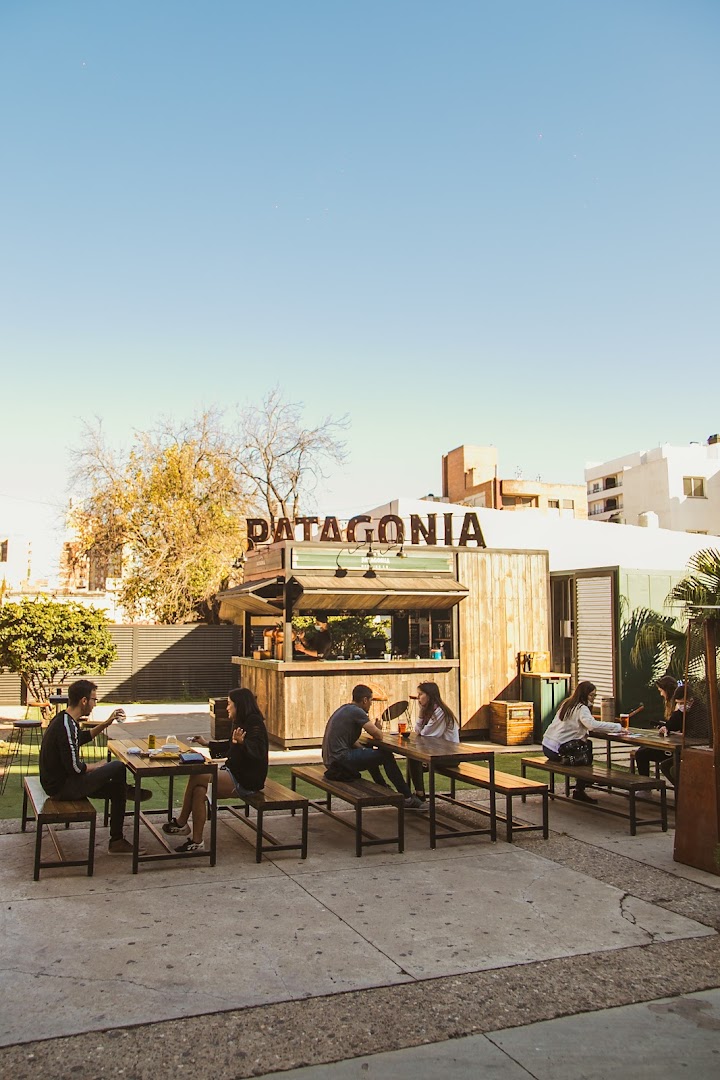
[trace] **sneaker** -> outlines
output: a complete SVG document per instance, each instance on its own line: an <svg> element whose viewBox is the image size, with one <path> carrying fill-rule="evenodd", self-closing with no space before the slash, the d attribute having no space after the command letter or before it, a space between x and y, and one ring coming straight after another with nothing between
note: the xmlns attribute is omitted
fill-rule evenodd
<svg viewBox="0 0 720 1080"><path fill-rule="evenodd" d="M572 795L573 800L592 804L596 804L598 800L590 797L584 789L575 788Z"/></svg>
<svg viewBox="0 0 720 1080"><path fill-rule="evenodd" d="M196 842L189 838L185 843L175 849L178 852L183 853L200 851L201 852L205 850L204 841Z"/></svg>
<svg viewBox="0 0 720 1080"><path fill-rule="evenodd" d="M109 841L108 850L109 854L133 854L133 844L124 838Z"/></svg>
<svg viewBox="0 0 720 1080"><path fill-rule="evenodd" d="M404 807L407 809L426 809L426 804L421 799L414 795L404 800Z"/></svg>
<svg viewBox="0 0 720 1080"><path fill-rule="evenodd" d="M153 792L150 790L141 788L140 795L140 802L146 802L153 798ZM134 802L135 798L135 787L126 784L126 800Z"/></svg>
<svg viewBox="0 0 720 1080"><path fill-rule="evenodd" d="M183 825L179 824L174 816L170 821L162 824L162 831L167 834L171 834L188 835L190 832L190 828L187 823Z"/></svg>

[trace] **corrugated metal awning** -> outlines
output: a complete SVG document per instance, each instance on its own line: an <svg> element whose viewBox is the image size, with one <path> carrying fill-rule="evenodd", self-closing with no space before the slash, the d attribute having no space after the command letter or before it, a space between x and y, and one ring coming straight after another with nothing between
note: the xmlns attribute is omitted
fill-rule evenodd
<svg viewBox="0 0 720 1080"><path fill-rule="evenodd" d="M380 575L371 577L361 574L348 576L324 575L295 575L292 580L303 590L294 603L294 611L322 610L359 611L392 611L412 609L447 609L457 604L467 595L469 590L451 577L442 575Z"/></svg>
<svg viewBox="0 0 720 1080"><path fill-rule="evenodd" d="M282 584L278 582L277 576L272 578L249 583L224 591L217 596L220 602L220 618L229 619L241 613L276 616L283 611Z"/></svg>

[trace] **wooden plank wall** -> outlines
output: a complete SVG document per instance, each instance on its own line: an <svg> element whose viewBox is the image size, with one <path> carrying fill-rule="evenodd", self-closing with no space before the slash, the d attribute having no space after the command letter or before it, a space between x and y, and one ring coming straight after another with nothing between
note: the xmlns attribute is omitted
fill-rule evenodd
<svg viewBox="0 0 720 1080"><path fill-rule="evenodd" d="M549 567L547 553L481 551L458 552L458 580L469 589L469 596L460 603L458 610L460 657L460 698L461 726L470 730L489 729L489 702L495 699L519 700L520 696L517 674L517 653L521 651L547 651L549 647Z"/></svg>
<svg viewBox="0 0 720 1080"><path fill-rule="evenodd" d="M269 735L283 745L313 741L316 745L321 742L328 717L341 705L352 701L352 688L359 683L364 683L379 691L387 700L372 703L370 717L377 720L386 706L398 700L408 700L416 693L418 682L431 679L437 683L444 700L457 712L457 667L425 674L415 672L390 671L370 672L343 669L342 665L328 664L321 670L300 672L243 663L240 668L242 685L252 690L266 719ZM415 717L415 702L410 702L411 719Z"/></svg>

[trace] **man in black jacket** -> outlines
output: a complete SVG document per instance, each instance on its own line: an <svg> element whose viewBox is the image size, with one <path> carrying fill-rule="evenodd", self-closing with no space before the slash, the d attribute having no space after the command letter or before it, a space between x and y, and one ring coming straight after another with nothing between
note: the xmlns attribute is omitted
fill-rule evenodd
<svg viewBox="0 0 720 1080"><path fill-rule="evenodd" d="M40 752L40 781L47 794L62 800L72 800L87 797L110 800L110 853L132 853L132 845L123 836L125 809L128 792L125 766L116 760L106 763L89 766L80 758L79 747L91 741L114 722L123 720L125 716L123 709L116 709L107 720L86 730L80 729L79 721L90 716L97 701L97 685L88 680L82 678L68 687L68 707L53 718L44 734ZM144 801L153 795L150 791L143 790L142 797Z"/></svg>

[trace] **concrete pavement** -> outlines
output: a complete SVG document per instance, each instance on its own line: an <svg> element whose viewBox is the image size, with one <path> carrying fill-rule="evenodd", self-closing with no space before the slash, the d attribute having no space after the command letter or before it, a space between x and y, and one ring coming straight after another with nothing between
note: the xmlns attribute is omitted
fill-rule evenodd
<svg viewBox="0 0 720 1080"><path fill-rule="evenodd" d="M174 1077L201 1073L221 1077L269 1076L288 1069L290 1076L473 1076L602 1077L616 1075L674 1077L682 1065L695 1077L717 1075L720 1044L720 983L720 878L672 862L672 836L651 828L631 839L625 822L570 804L551 805L551 838L521 837L512 845L476 837L447 843L430 852L424 814L408 814L406 855L375 848L355 859L350 832L319 814L311 814L309 857L304 863L288 851L255 865L250 832L233 819L220 826L218 863L148 864L133 878L128 859L106 855L107 835L98 829L96 872L91 880L75 869L45 871L38 883L32 881L32 837L9 822L0 838L1 988L0 1071L15 1077ZM185 734L207 730L208 715L195 709L141 710L128 717L127 731ZM289 837L300 824L289 817L277 817L270 830ZM79 827L62 836L81 847L87 834ZM378 832L387 812L375 811Z"/></svg>

